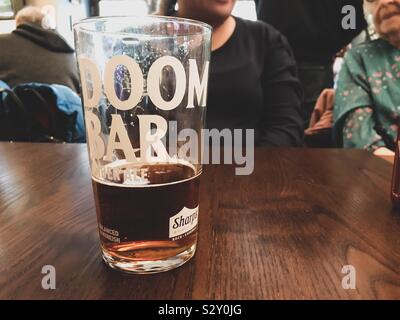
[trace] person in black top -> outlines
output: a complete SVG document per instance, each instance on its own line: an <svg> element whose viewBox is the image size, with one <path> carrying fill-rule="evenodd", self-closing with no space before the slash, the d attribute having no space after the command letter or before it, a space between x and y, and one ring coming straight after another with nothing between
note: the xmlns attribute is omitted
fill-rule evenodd
<svg viewBox="0 0 400 320"><path fill-rule="evenodd" d="M301 92L300 84L297 78L295 61L291 50L285 38L274 28L264 23L243 20L230 15L236 0L179 0L177 16L204 21L213 27L212 52L208 92L207 115L207 128L255 129L256 143L260 145L273 146L302 146L302 122L300 114Z"/></svg>
<svg viewBox="0 0 400 320"><path fill-rule="evenodd" d="M302 114L307 127L317 99L323 89L333 87L333 61L336 54L363 30L367 27L363 12L363 0L255 0L257 8L257 15L259 19L272 25L285 35L294 52L299 70L299 76L305 93ZM345 29L342 25L342 21L346 14L341 12L346 5L352 6L355 10L355 29Z"/></svg>
<svg viewBox="0 0 400 320"><path fill-rule="evenodd" d="M45 13L40 8L34 7L26 7L17 13L16 20L17 27L12 33L0 35L0 80L4 81L11 87L24 83L33 82L64 85L79 93L80 89L78 74L74 51L56 31L43 28L49 20ZM47 23L50 28L51 24Z"/></svg>

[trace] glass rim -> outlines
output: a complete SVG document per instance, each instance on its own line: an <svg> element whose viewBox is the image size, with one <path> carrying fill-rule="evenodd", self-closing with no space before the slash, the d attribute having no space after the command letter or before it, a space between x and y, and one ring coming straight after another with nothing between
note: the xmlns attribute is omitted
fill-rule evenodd
<svg viewBox="0 0 400 320"><path fill-rule="evenodd" d="M204 22L192 19L178 17L157 15L145 15L141 16L135 15L118 15L114 16L101 16L86 18L79 21L73 24L73 31L80 31L89 33L110 35L115 36L124 35L133 35L129 32L107 31L98 31L84 27L101 21L116 20L120 20L130 18L138 18L143 21L166 22L176 22L183 25L190 25L199 27L212 33L212 26ZM202 34L205 32L193 32L193 33L182 35L172 35L148 34L148 36L153 37L157 37L168 38L173 37L192 36Z"/></svg>

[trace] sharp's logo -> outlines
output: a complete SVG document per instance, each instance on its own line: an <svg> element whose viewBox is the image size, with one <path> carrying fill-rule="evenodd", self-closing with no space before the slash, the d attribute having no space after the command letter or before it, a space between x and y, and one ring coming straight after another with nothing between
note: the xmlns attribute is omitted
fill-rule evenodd
<svg viewBox="0 0 400 320"><path fill-rule="evenodd" d="M169 238L174 238L173 240L177 240L183 237L187 235L196 228L198 221L198 207L191 209L184 207L180 212L170 218L169 223ZM179 238L178 239L174 239L175 238Z"/></svg>

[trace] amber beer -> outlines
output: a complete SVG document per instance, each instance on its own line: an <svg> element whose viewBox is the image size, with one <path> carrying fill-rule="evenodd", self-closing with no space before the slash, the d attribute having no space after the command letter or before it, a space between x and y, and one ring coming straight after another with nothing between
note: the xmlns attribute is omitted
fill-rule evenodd
<svg viewBox="0 0 400 320"><path fill-rule="evenodd" d="M136 264L136 269L140 269L140 262L145 261L158 261L159 268L164 269L163 260L172 257L185 261L185 254L189 259L195 249L197 235L199 175L195 175L195 170L189 165L177 163L178 164L160 164L144 165L134 171L141 176L129 177L130 181L124 181L126 175L121 174L116 182L111 181L107 183L93 179L93 186L99 226L99 232L105 260L112 266L117 263L116 267L126 264ZM153 271L159 271L156 264ZM123 168L123 171L132 169Z"/></svg>

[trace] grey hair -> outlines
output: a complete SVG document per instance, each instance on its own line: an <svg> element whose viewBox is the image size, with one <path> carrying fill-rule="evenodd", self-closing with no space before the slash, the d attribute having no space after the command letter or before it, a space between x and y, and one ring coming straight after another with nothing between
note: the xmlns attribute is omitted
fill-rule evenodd
<svg viewBox="0 0 400 320"><path fill-rule="evenodd" d="M40 8L32 6L27 6L17 12L15 20L17 25L28 23L30 24L34 24L40 26L42 26L42 21L45 16L45 14Z"/></svg>

